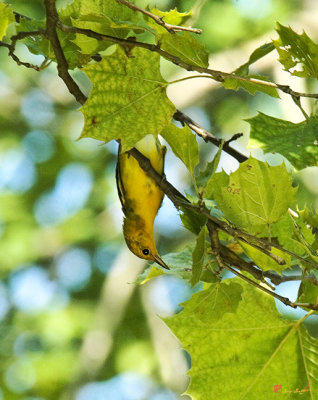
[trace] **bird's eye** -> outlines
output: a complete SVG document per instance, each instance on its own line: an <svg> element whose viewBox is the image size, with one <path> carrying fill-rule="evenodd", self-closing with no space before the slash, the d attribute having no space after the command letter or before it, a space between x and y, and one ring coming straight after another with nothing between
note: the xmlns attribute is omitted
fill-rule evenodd
<svg viewBox="0 0 318 400"><path fill-rule="evenodd" d="M144 249L143 248L142 253L147 256L148 254L149 256L149 250L148 249Z"/></svg>

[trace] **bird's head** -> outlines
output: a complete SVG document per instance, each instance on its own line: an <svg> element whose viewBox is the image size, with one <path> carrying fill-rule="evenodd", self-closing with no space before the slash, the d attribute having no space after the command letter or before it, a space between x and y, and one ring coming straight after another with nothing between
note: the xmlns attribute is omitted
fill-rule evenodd
<svg viewBox="0 0 318 400"><path fill-rule="evenodd" d="M155 245L153 236L153 232L148 230L147 226L141 217L135 216L132 218L125 218L123 228L124 235L128 248L138 257L150 261L155 262L166 269L170 269L161 258L159 255Z"/></svg>

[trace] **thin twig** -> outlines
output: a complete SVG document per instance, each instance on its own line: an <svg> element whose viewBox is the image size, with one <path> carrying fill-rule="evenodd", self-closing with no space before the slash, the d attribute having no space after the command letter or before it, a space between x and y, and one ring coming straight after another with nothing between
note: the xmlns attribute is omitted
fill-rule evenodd
<svg viewBox="0 0 318 400"><path fill-rule="evenodd" d="M5 47L9 49L10 49L10 44L6 43L2 41L0 41L0 47Z"/></svg>
<svg viewBox="0 0 318 400"><path fill-rule="evenodd" d="M271 271L263 271L263 276L270 279L275 285L278 285L284 282L293 281L307 281L315 285L318 285L318 280L313 274L307 275L280 275L275 272Z"/></svg>
<svg viewBox="0 0 318 400"><path fill-rule="evenodd" d="M124 39L105 34L101 34L91 30L63 24L61 21L57 21L56 25L60 29L65 32L82 34L96 39L101 41L104 40L119 44L128 47L140 47L156 53L182 68L188 71L195 71L208 74L215 80L219 82L224 82L227 78L231 78L240 81L252 83L280 90L295 97L301 97L318 98L318 94L303 93L294 91L287 85L283 85L268 81L265 81L249 77L236 75L232 73L227 73L222 71L214 70L187 63L180 58L169 53L161 49L159 45L152 44L143 42L139 42L131 38Z"/></svg>
<svg viewBox="0 0 318 400"><path fill-rule="evenodd" d="M69 91L73 94L76 99L80 104L84 104L87 98L82 92L76 82L73 80L68 71L68 63L66 59L59 40L57 33L56 28L58 21L58 16L55 3L55 0L44 0L46 10L47 22L46 29L46 33L47 37L51 44L56 58L57 64L58 74L67 86Z"/></svg>
<svg viewBox="0 0 318 400"><path fill-rule="evenodd" d="M307 264L316 269L318 269L318 264L314 262L304 258L293 252L274 242L270 242L263 238L259 238L240 229L241 228L234 227L230 225L224 221L219 220L213 216L209 214L208 210L200 210L199 207L189 202L185 203L181 203L177 201L179 207L181 206L195 210L203 215L208 219L218 224L219 228L233 237L240 240L246 241L250 245L256 244L260 248L269 250L273 247Z"/></svg>
<svg viewBox="0 0 318 400"><path fill-rule="evenodd" d="M191 129L199 136L203 138L205 142L212 142L215 146L220 147L222 142L222 140L214 136L214 135L203 128L189 117L179 110L177 110L173 117L176 120L180 122L184 125L185 123ZM237 139L242 134L235 134L229 141L224 142L222 150L226 152L240 162L240 163L245 161L249 158L244 155L230 146L230 142Z"/></svg>
<svg viewBox="0 0 318 400"><path fill-rule="evenodd" d="M15 17L16 22L18 22L19 23L21 19L25 19L29 21L33 20L32 19L24 15L17 12L13 11L13 13Z"/></svg>
<svg viewBox="0 0 318 400"><path fill-rule="evenodd" d="M11 37L11 43L8 45L3 44L3 46L7 47L9 50L9 55L18 65L22 65L28 68L35 69L33 70L40 71L41 69L42 68L38 66L30 63L21 61L15 54L15 50L17 41L23 39L27 37L43 35L45 31L41 30L37 30L35 31L25 31L27 32L22 31Z"/></svg>
<svg viewBox="0 0 318 400"><path fill-rule="evenodd" d="M296 308L297 306L293 305L293 304L288 298L281 296L269 289L268 289L240 273L230 266L224 263L222 258L220 254L220 244L217 230L213 228L212 224L208 227L211 244L212 249L215 255L215 258L218 264L221 269L227 269L244 280L250 284L283 302L286 305Z"/></svg>
<svg viewBox="0 0 318 400"><path fill-rule="evenodd" d="M188 31L193 33L200 34L202 33L202 30L197 28L187 27L175 25L173 25L166 23L163 19L163 17L160 17L148 11L141 8L136 5L125 0L115 0L119 3L133 10L134 11L138 11L152 19L159 25L166 29L169 33L174 33L178 31Z"/></svg>

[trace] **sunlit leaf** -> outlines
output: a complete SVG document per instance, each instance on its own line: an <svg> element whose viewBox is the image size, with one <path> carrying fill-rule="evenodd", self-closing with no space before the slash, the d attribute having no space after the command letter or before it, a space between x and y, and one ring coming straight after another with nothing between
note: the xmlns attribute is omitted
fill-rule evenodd
<svg viewBox="0 0 318 400"><path fill-rule="evenodd" d="M173 105L166 96L166 88L167 84L161 76L160 71L159 56L140 48L135 48L128 58L123 49L118 48L116 52L110 56L104 57L102 61L85 67L84 71L91 80L93 87L88 99L81 110L85 118L85 123L81 137L89 137L107 142L113 139L121 139L123 150L127 150L149 133L157 134L169 123L175 110Z"/></svg>
<svg viewBox="0 0 318 400"><path fill-rule="evenodd" d="M189 12L179 12L176 8L168 11L162 11L155 7L149 11L156 16L163 18L163 21L168 24L181 26L184 25L187 20L191 17L192 13L191 11ZM152 27L157 31L161 33L163 33L167 32L165 28L158 24L152 19L151 18L147 18L148 22L148 25Z"/></svg>
<svg viewBox="0 0 318 400"><path fill-rule="evenodd" d="M254 232L259 229L276 221L285 214L293 199L295 193L297 189L292 187L292 179L291 174L287 172L285 164L277 166L271 166L264 162L259 161L251 157L246 161L240 164L239 169L229 175L223 171L214 175L214 197L227 218L236 225L248 228Z"/></svg>
<svg viewBox="0 0 318 400"><path fill-rule="evenodd" d="M182 304L185 309L175 316L164 320L179 339L183 347L192 357L192 366L189 372L191 380L187 393L194 399L207 400L213 399L252 400L275 398L275 385L280 385L281 389L295 393L304 389L305 398L312 399L318 395L317 373L318 351L318 340L310 336L300 323L284 320L277 310L273 298L249 285L236 279L213 285L208 289L192 296L190 300Z"/></svg>
<svg viewBox="0 0 318 400"><path fill-rule="evenodd" d="M0 3L0 40L5 36L6 30L9 24L15 21L14 15L12 10L10 9L8 5L6 5L1 2Z"/></svg>
<svg viewBox="0 0 318 400"><path fill-rule="evenodd" d="M171 147L174 153L185 165L191 174L193 174L194 168L199 160L198 149L198 145L194 134L193 134L188 126L181 128L177 127L172 123L167 127L160 133L162 137L166 140Z"/></svg>
<svg viewBox="0 0 318 400"><path fill-rule="evenodd" d="M209 63L209 55L207 51L203 45L194 37L188 32L178 32L174 34L167 33L161 34L157 39L160 46L163 50L179 58L186 63L192 65L207 68Z"/></svg>
<svg viewBox="0 0 318 400"><path fill-rule="evenodd" d="M285 269L290 267L291 263L291 256L280 250L273 247L269 250L272 254L284 260L285 264L282 265L278 263L271 257L265 254L259 250L252 246L244 242L240 242L240 244L244 250L245 254L254 261L257 266L264 271L269 270L273 270L280 273Z"/></svg>

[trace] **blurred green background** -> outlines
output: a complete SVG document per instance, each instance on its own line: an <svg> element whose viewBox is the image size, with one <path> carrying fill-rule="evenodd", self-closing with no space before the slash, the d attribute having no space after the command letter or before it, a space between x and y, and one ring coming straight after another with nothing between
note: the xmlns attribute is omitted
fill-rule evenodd
<svg viewBox="0 0 318 400"><path fill-rule="evenodd" d="M141 286L132 284L146 265L127 251L121 231L122 215L115 185L116 143L103 144L91 139L76 141L83 125L83 118L75 101L57 75L55 63L40 73L16 65L7 55L7 49L0 47L0 275L0 399L43 400L71 399L82 400L171 400L180 398L188 383L186 372L190 365L190 359L157 315L170 316L180 309L179 303L189 298L194 290L188 284L173 277L161 277ZM314 21L317 16L317 8L312 1L286 0L163 0L149 3L165 10L176 7L181 11L194 10L191 25L204 29L201 39L211 53L211 67L231 71L247 60L254 48L275 37L275 21L290 25L296 30L304 29L317 42L318 30ZM260 111L296 122L302 119L300 112L286 95L280 101L258 93L253 97L244 92L227 91L207 81L200 83L196 79L169 87L169 95L181 109L204 127L225 138L237 132L246 134L235 146L242 149L247 145L249 126L244 120ZM156 231L159 253L164 254L181 249L195 238L183 229L176 210L165 200L156 221ZM307 85L304 89L317 90L316 83L290 79L275 60L278 56L274 53L254 67L256 72L269 75L275 82L291 84L296 91L300 85ZM298 200L317 207L318 187L312 183L317 176L316 168L311 168L296 175L299 185ZM166 170L167 178L181 190L189 190L190 179L180 162L168 151ZM33 18L44 18L43 2L39 0L28 1L6 1L16 11ZM21 59L41 64L42 58L30 54L22 44L16 50ZM166 78L175 79L180 75L176 67L162 62L162 73ZM87 78L79 71L72 71L73 76L88 95L90 88ZM201 151L203 160L210 160L215 152L212 145L203 144ZM282 294L293 295L298 290L296 284L279 286ZM224 155L221 166L228 171L236 167L236 162ZM281 162L281 156L271 156L269 162ZM310 113L315 105L308 102L304 106ZM146 1L138 1L139 6L147 6ZM254 155L264 157L257 150ZM68 3L60 1L59 7Z"/></svg>

